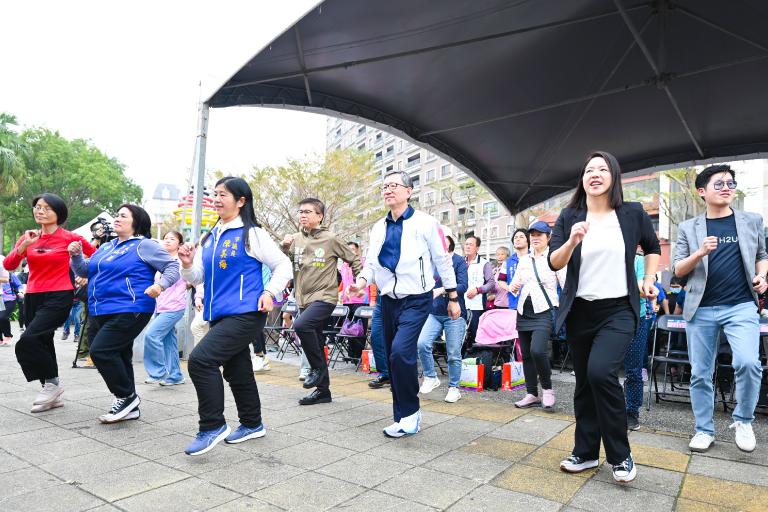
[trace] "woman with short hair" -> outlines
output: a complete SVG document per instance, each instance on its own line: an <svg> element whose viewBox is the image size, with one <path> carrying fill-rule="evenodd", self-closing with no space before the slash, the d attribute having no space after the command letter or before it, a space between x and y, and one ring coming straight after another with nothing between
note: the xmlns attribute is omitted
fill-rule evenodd
<svg viewBox="0 0 768 512"><path fill-rule="evenodd" d="M44 193L32 198L32 209L34 218L40 229L26 231L2 262L6 270L15 270L26 257L29 271L23 304L26 327L15 347L17 359L28 382L39 380L43 387L33 403L31 412L35 413L62 406L61 396L64 390L60 382L54 342L54 332L67 318L73 303L74 287L70 275L68 247L73 242L82 245L83 252L87 255L93 254L94 248L81 236L63 228L68 216L68 208L59 195Z"/></svg>
<svg viewBox="0 0 768 512"><path fill-rule="evenodd" d="M179 263L150 236L151 220L146 211L137 205L123 203L118 210L113 227L117 238L100 246L99 250L89 260L83 259L81 243L75 242L69 245L72 269L79 277L88 278L88 305L94 336L90 343L90 356L110 391L115 397L110 411L98 417L101 423L112 423L139 418L140 397L136 394L132 361L134 340L148 323L155 309L157 297L179 280ZM156 284L154 275L158 272L162 273Z"/></svg>

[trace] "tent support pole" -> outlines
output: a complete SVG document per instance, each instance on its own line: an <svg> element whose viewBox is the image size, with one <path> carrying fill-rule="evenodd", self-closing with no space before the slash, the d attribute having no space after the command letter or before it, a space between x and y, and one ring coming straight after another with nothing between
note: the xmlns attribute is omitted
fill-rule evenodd
<svg viewBox="0 0 768 512"><path fill-rule="evenodd" d="M294 26L294 30L297 48L297 53L301 70L303 74L303 79L307 97L308 105L312 105L313 103L308 79L308 75L305 62L303 46L298 26Z"/></svg>
<svg viewBox="0 0 768 512"><path fill-rule="evenodd" d="M202 214L202 205L205 177L205 168L207 137L209 113L209 105L206 103L202 103L199 111L198 130L196 143L195 164L193 172L193 180L194 192L192 210L191 241L196 243L200 238L201 234Z"/></svg>

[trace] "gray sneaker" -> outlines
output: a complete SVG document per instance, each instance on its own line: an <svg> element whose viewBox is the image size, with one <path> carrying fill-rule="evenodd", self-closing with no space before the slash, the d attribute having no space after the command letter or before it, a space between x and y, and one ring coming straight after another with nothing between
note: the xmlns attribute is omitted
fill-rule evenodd
<svg viewBox="0 0 768 512"><path fill-rule="evenodd" d="M64 390L61 384L57 385L52 383L45 383L41 391L37 396L32 405L39 405L51 403L55 401L60 397Z"/></svg>

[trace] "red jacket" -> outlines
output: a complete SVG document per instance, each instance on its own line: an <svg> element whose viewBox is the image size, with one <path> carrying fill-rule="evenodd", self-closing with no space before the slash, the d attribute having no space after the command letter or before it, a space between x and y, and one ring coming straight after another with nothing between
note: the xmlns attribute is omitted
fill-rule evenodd
<svg viewBox="0 0 768 512"><path fill-rule="evenodd" d="M3 260L3 266L8 270L13 270L19 267L22 260L26 257L29 271L26 293L36 293L57 291L74 290L70 276L70 257L68 251L69 244L74 241L81 241L84 255L89 258L96 250L81 236L59 227L53 234L42 234L38 240L27 248L23 255L18 254L17 249L24 239L24 235L20 238L9 255Z"/></svg>

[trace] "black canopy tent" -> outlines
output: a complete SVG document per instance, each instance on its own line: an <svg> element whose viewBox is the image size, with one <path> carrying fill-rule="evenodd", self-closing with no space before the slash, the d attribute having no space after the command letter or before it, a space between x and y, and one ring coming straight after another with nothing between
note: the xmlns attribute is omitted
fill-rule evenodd
<svg viewBox="0 0 768 512"><path fill-rule="evenodd" d="M209 98L203 109L200 140L205 141L207 109L243 105L297 109L348 118L385 129L443 156L483 183L509 210L516 212L575 186L584 156L591 149L604 149L617 155L625 173L692 162L755 157L768 148L768 3L760 0L429 0L328 0L315 7L249 61Z"/></svg>

